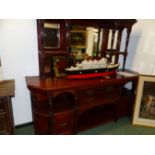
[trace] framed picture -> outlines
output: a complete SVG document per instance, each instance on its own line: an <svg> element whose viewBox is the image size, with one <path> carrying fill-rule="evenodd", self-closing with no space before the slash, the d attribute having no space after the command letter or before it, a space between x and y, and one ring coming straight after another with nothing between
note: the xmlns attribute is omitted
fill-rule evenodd
<svg viewBox="0 0 155 155"><path fill-rule="evenodd" d="M66 75L65 72L65 68L69 67L68 66L68 61L66 56L54 56L53 59L53 66L55 77L64 77Z"/></svg>
<svg viewBox="0 0 155 155"><path fill-rule="evenodd" d="M155 127L155 76L141 75L139 76L138 85L136 99L135 103L133 119L133 125L138 125L151 127Z"/></svg>
<svg viewBox="0 0 155 155"><path fill-rule="evenodd" d="M72 30L71 33L71 47L74 48L86 48L87 35L86 30Z"/></svg>

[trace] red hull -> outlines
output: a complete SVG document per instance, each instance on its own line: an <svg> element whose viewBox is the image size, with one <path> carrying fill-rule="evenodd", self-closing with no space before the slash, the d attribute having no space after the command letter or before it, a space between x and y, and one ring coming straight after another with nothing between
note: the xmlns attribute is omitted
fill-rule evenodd
<svg viewBox="0 0 155 155"><path fill-rule="evenodd" d="M109 72L94 73L84 74L76 75L67 75L66 78L69 79L85 79L98 77L102 77L114 74L117 72L115 71L111 71Z"/></svg>

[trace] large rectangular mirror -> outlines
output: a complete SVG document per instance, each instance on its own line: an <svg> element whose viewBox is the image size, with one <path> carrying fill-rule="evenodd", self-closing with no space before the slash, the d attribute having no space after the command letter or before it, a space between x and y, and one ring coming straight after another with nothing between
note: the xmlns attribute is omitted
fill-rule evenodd
<svg viewBox="0 0 155 155"><path fill-rule="evenodd" d="M123 55L126 50L120 51L121 49L122 43L121 41L123 29L121 28L111 28L107 27L103 28L104 27L86 26L72 25L70 33L71 35L71 40L70 44L71 50L71 54L74 55L74 56L77 61L81 61L86 58L88 57L97 58L103 57L107 57L111 63L118 63L119 59L119 54L122 54ZM126 41L127 36L125 36L123 44L127 49L127 39ZM129 39L129 34L128 37Z"/></svg>
<svg viewBox="0 0 155 155"><path fill-rule="evenodd" d="M102 36L103 30L93 27L84 26L80 26L74 25L71 29L71 39L70 41L71 53L75 55L77 60L81 60L85 58L84 57L88 56L95 57L99 54L101 50Z"/></svg>

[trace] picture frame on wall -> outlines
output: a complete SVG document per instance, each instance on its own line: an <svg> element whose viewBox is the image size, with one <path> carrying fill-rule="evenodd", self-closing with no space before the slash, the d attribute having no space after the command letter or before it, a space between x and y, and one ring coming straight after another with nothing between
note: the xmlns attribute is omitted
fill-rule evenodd
<svg viewBox="0 0 155 155"><path fill-rule="evenodd" d="M138 81L138 85L136 98L135 103L133 119L133 125L138 125L150 127L155 127L155 76L147 75L140 75Z"/></svg>

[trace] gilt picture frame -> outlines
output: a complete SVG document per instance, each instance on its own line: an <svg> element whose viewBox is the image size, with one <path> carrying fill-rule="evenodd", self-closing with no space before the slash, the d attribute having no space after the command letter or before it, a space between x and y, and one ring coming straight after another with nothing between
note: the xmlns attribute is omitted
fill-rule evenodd
<svg viewBox="0 0 155 155"><path fill-rule="evenodd" d="M71 33L71 46L72 48L76 48L83 49L84 47L84 50L87 46L87 31L85 30L72 30Z"/></svg>
<svg viewBox="0 0 155 155"><path fill-rule="evenodd" d="M138 81L138 86L137 90L135 104L134 109L133 122L132 120L133 125L137 125L151 127L155 127L155 76L147 75L140 75Z"/></svg>

